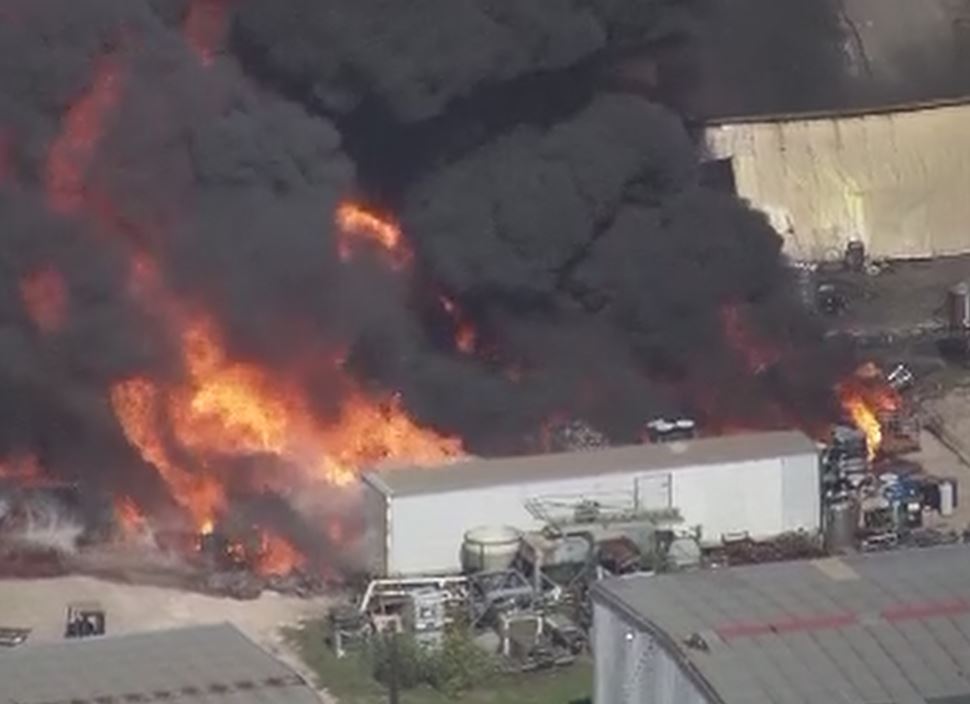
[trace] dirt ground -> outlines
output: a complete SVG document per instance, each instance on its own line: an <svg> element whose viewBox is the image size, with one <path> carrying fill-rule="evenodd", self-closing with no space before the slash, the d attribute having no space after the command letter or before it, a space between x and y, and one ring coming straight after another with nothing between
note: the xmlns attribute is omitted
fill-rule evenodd
<svg viewBox="0 0 970 704"><path fill-rule="evenodd" d="M281 637L280 628L294 625L304 619L321 618L330 602L327 598L302 599L265 592L258 600L242 601L182 591L178 589L117 583L81 576L70 576L49 579L27 580L0 580L0 626L33 629L26 645L63 640L67 604L72 601L98 600L106 610L108 633L117 635L204 624L228 622L236 626L251 639L302 674L310 682L314 681L312 673ZM324 691L324 701L329 701Z"/></svg>
<svg viewBox="0 0 970 704"><path fill-rule="evenodd" d="M947 290L958 283L970 280L970 257L963 256L920 261L890 263L873 267L870 274L857 274L840 271L818 271L818 282L834 284L848 304L844 314L829 319L833 330L867 333L892 332L903 335L914 332L938 330L945 326L945 303Z"/></svg>
<svg viewBox="0 0 970 704"><path fill-rule="evenodd" d="M959 531L970 528L970 388L961 384L941 390L935 397L924 399L922 403L922 411L925 426L935 424L939 429L936 435L924 431L921 454L914 458L922 464L927 473L935 476L957 479L958 501L956 511L946 522L946 527Z"/></svg>

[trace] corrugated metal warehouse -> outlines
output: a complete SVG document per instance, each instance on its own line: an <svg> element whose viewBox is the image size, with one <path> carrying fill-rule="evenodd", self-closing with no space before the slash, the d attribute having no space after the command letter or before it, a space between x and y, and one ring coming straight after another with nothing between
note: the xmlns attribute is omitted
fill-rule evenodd
<svg viewBox="0 0 970 704"><path fill-rule="evenodd" d="M459 571L463 533L483 524L533 530L544 526L528 506L543 502L577 502L583 500L624 502L638 510L678 509L686 525L700 527L702 542L719 543L724 535L746 534L757 540L796 530L818 531L820 523L819 465L816 445L800 432L773 432L550 455L496 459L473 459L438 468L403 468L369 472L363 476L364 510L368 533L365 542L367 565L371 573L387 575L436 574Z"/></svg>
<svg viewBox="0 0 970 704"><path fill-rule="evenodd" d="M964 704L970 701L970 546L961 545L936 548L914 549L850 557L607 580L594 586L595 704L780 704L788 702L830 704Z"/></svg>
<svg viewBox="0 0 970 704"><path fill-rule="evenodd" d="M719 161L711 180L736 192L768 215L784 240L785 252L800 261L841 257L849 239L860 239L877 258L915 258L970 253L970 202L965 195L970 174L970 0L840 0L836 2L800 2L796 0L710 0L690 48L690 59L697 61L695 81L675 81L680 92L673 99L701 130L701 140L708 157Z"/></svg>
<svg viewBox="0 0 970 704"><path fill-rule="evenodd" d="M796 259L812 261L840 258L849 240L862 240L870 254L878 258L919 258L970 253L970 200L966 196L970 173L970 101L958 101L864 114L800 116L730 120L705 126L704 141L708 157L730 165L736 193L767 215L783 238L785 253Z"/></svg>
<svg viewBox="0 0 970 704"><path fill-rule="evenodd" d="M0 701L21 704L94 704L172 701L220 704L320 704L321 700L300 676L257 646L231 625L216 625L111 637L98 637L52 644L24 645L0 654Z"/></svg>

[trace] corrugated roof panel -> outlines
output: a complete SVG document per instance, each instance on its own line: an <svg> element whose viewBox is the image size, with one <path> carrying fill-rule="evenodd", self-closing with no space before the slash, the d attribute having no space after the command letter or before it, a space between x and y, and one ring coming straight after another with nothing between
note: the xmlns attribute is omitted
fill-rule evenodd
<svg viewBox="0 0 970 704"><path fill-rule="evenodd" d="M738 644L733 648L739 656L738 663L752 678L758 682L763 693L769 700L778 704L804 703L804 699L792 690L791 685L772 663L766 660L764 651L754 642L749 640Z"/></svg>
<svg viewBox="0 0 970 704"><path fill-rule="evenodd" d="M364 481L381 491L397 496L454 491L475 487L495 486L510 483L520 484L557 478L570 478L636 471L675 470L679 468L733 462L754 461L817 454L816 445L803 433L795 431L780 431L697 439L689 441L616 447L565 453L487 459L473 458L456 461L446 467L395 467L377 468L364 474Z"/></svg>
<svg viewBox="0 0 970 704"><path fill-rule="evenodd" d="M37 704L113 697L118 702L140 697L142 701L205 701L213 704L319 704L319 698L294 672L247 639L231 625L221 625L38 645L28 644L17 649L0 653L0 701L10 700L22 704Z"/></svg>
<svg viewBox="0 0 970 704"><path fill-rule="evenodd" d="M762 652L761 657L765 658L771 664L784 680L788 689L804 701L811 701L814 695L825 691L823 679L817 675L813 676L802 660L799 654L786 644L784 638L776 635L766 635L754 639Z"/></svg>
<svg viewBox="0 0 970 704"><path fill-rule="evenodd" d="M870 702L889 701L889 694L853 649L849 643L839 631L823 631L812 636L821 651L825 653L847 673L851 673L852 683L861 701Z"/></svg>
<svg viewBox="0 0 970 704"><path fill-rule="evenodd" d="M970 694L970 546L961 546L901 551L818 562L799 562L617 580L597 585L595 599L622 606L623 611L667 633L679 644L686 635L685 628L714 635L710 652L683 650L702 677L709 677L727 704L744 704L757 698L786 702L795 701L921 702Z"/></svg>

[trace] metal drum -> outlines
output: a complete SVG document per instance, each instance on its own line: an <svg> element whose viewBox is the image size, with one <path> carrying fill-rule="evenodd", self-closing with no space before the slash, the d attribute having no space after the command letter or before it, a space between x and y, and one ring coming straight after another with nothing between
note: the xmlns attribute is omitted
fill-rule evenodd
<svg viewBox="0 0 970 704"><path fill-rule="evenodd" d="M864 242L857 240L853 240L848 242L845 253L845 267L848 271L857 272L861 272L864 270L866 261L866 252Z"/></svg>
<svg viewBox="0 0 970 704"><path fill-rule="evenodd" d="M828 506L826 517L826 526L824 540L826 550L831 553L839 553L853 550L856 546L860 512L858 503L850 498L846 498L835 501Z"/></svg>
<svg viewBox="0 0 970 704"><path fill-rule="evenodd" d="M966 331L970 330L970 286L965 281L949 289L947 296L947 309L948 321L950 329L954 331Z"/></svg>

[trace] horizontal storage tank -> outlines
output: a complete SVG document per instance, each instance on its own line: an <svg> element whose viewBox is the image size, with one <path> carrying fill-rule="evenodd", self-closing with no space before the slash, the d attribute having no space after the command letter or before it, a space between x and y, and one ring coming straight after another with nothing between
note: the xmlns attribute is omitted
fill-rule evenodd
<svg viewBox="0 0 970 704"><path fill-rule="evenodd" d="M744 534L758 541L792 531L819 532L821 519L818 449L808 437L798 432L770 432L533 456L492 459L473 458L437 468L409 467L367 472L362 476L363 508L366 531L363 554L370 574L398 576L459 573L464 567L464 535L482 526L503 526L525 533L546 528L552 511L557 521L574 521L584 507L595 506L606 515L624 506L646 526L646 515L675 509L682 515L684 527L698 528L700 545L720 544L724 536Z"/></svg>
<svg viewBox="0 0 970 704"><path fill-rule="evenodd" d="M464 570L468 572L488 572L508 570L518 553L521 542L521 531L508 526L480 526L466 532L464 538L462 560Z"/></svg>

